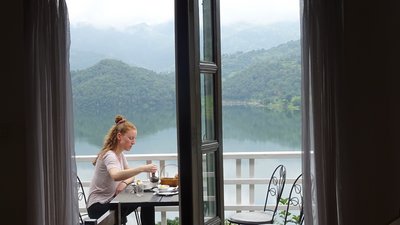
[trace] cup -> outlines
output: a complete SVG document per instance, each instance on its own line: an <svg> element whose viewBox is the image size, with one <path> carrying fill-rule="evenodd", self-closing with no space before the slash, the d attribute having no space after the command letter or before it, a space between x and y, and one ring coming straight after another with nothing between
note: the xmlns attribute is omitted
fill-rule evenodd
<svg viewBox="0 0 400 225"><path fill-rule="evenodd" d="M133 185L129 184L131 185L129 185L125 188L125 192L131 193L135 191L132 189L134 189Z"/></svg>
<svg viewBox="0 0 400 225"><path fill-rule="evenodd" d="M144 192L144 184L142 183L138 184L137 183L134 187L134 191L136 195L136 196L140 197L143 196Z"/></svg>

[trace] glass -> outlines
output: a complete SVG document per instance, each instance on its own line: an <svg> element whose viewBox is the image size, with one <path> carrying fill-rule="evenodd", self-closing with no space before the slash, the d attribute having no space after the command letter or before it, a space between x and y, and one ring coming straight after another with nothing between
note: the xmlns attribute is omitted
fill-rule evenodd
<svg viewBox="0 0 400 225"><path fill-rule="evenodd" d="M140 184L136 184L133 188L133 190L136 195L136 196L140 197L143 196L144 192L144 184L142 183L138 183Z"/></svg>
<svg viewBox="0 0 400 225"><path fill-rule="evenodd" d="M203 61L207 61L212 62L213 60L213 43L212 39L213 35L212 28L212 16L211 12L212 6L212 1L210 0L199 0L199 28L200 60Z"/></svg>
<svg viewBox="0 0 400 225"><path fill-rule="evenodd" d="M210 219L217 216L216 215L217 206L216 199L216 188L215 165L215 156L214 152L210 153L203 154L203 190L204 212L204 222L206 222Z"/></svg>
<svg viewBox="0 0 400 225"><path fill-rule="evenodd" d="M214 91L213 74L201 73L201 116L202 128L201 126L202 140L205 141L210 140L214 140L215 138L214 123L215 123L214 116Z"/></svg>

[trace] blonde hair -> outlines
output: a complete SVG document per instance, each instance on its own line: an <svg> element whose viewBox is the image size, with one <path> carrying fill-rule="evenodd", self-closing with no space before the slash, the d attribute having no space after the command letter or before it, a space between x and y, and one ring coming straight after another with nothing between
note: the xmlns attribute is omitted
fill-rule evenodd
<svg viewBox="0 0 400 225"><path fill-rule="evenodd" d="M93 165L95 165L98 159L98 158L102 158L107 151L112 150L110 151L115 151L116 148L118 144L117 134L119 133L124 134L128 131L132 129L137 130L135 125L127 120L122 116L120 115L116 115L115 119L115 123L109 130L104 139L104 143L102 148L93 162Z"/></svg>

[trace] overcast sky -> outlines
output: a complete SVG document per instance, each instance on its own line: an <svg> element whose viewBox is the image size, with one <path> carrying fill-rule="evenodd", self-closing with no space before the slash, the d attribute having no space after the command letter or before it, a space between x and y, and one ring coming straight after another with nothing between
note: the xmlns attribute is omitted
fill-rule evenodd
<svg viewBox="0 0 400 225"><path fill-rule="evenodd" d="M71 25L84 24L90 24L99 27L113 27L121 29L140 23L154 24L161 23L173 20L174 12L174 0L66 0L68 5L70 21ZM220 0L221 4L221 24L230 24L238 22L243 22L261 24L266 24L283 21L299 21L299 0Z"/></svg>

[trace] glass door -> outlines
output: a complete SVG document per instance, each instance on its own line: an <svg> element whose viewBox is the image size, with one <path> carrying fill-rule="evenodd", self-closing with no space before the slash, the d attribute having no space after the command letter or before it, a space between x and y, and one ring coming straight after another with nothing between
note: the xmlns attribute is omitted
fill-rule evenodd
<svg viewBox="0 0 400 225"><path fill-rule="evenodd" d="M176 71L178 142L179 166L181 191L180 198L180 224L223 224L224 219L223 190L223 181L222 130L221 77L219 7L219 0L175 0L175 26L176 48Z"/></svg>

